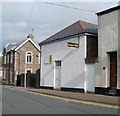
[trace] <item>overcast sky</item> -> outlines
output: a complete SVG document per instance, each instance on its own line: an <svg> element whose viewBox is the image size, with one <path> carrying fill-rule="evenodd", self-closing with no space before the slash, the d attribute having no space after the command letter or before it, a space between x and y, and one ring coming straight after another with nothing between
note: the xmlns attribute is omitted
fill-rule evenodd
<svg viewBox="0 0 120 116"><path fill-rule="evenodd" d="M33 32L35 36L35 42L39 42L54 34L55 33L78 20L82 20L93 23L97 24L97 16L94 14L96 13L103 10L107 9L114 6L118 5L118 3L116 2L58 2L60 3L54 2L54 4L58 4L56 5L54 5L42 2L4 2L6 3L2 3L2 7L0 4L0 8L2 8L2 10L2 12L0 9L0 14L2 17L0 20L0 27L2 24L2 33L0 32L2 35L2 40L0 40L1 44L2 42L2 47L1 46L0 51L1 53L2 49L6 44L11 43L17 43L26 38L28 34L32 32L32 28L33 28ZM72 8L68 8L60 6L58 6L58 5L62 5L67 6ZM72 9L74 8L73 7L77 8L79 9ZM85 11L87 10L91 10L89 11ZM82 10L83 9L84 9L86 10Z"/></svg>

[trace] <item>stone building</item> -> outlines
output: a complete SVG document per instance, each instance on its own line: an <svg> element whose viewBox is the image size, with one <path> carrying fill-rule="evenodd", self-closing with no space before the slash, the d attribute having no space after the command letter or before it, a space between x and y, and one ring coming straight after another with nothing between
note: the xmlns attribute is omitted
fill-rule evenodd
<svg viewBox="0 0 120 116"><path fill-rule="evenodd" d="M28 38L17 44L12 44L14 43L9 44L4 48L3 53L3 78L6 79L7 84L20 85L21 87L21 81L22 79L24 84L25 75L26 76L28 72L32 74L36 74L36 71L40 70L40 50L37 44L32 40L33 38L32 39L28 37ZM39 85L39 80L37 79L38 80L38 84L36 85Z"/></svg>

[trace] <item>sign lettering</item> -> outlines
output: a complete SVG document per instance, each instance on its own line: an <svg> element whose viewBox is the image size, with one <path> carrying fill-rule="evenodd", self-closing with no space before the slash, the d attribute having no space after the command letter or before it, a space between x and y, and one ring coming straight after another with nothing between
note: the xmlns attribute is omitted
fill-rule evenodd
<svg viewBox="0 0 120 116"><path fill-rule="evenodd" d="M70 43L70 41L67 45L69 46L67 47L74 47L78 48L79 46L79 44L74 43Z"/></svg>

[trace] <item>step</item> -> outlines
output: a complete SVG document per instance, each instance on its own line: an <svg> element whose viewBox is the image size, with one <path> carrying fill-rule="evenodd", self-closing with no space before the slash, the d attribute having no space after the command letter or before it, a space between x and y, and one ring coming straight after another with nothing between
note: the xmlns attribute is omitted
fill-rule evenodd
<svg viewBox="0 0 120 116"><path fill-rule="evenodd" d="M112 88L107 92L112 95L116 95L117 91L116 88Z"/></svg>

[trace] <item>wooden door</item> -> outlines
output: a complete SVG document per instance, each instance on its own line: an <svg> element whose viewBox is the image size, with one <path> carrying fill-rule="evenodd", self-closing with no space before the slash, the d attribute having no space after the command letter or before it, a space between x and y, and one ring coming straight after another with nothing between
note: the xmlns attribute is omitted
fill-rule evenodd
<svg viewBox="0 0 120 116"><path fill-rule="evenodd" d="M113 52L115 53L110 53L110 86L113 87L117 87L117 52Z"/></svg>

